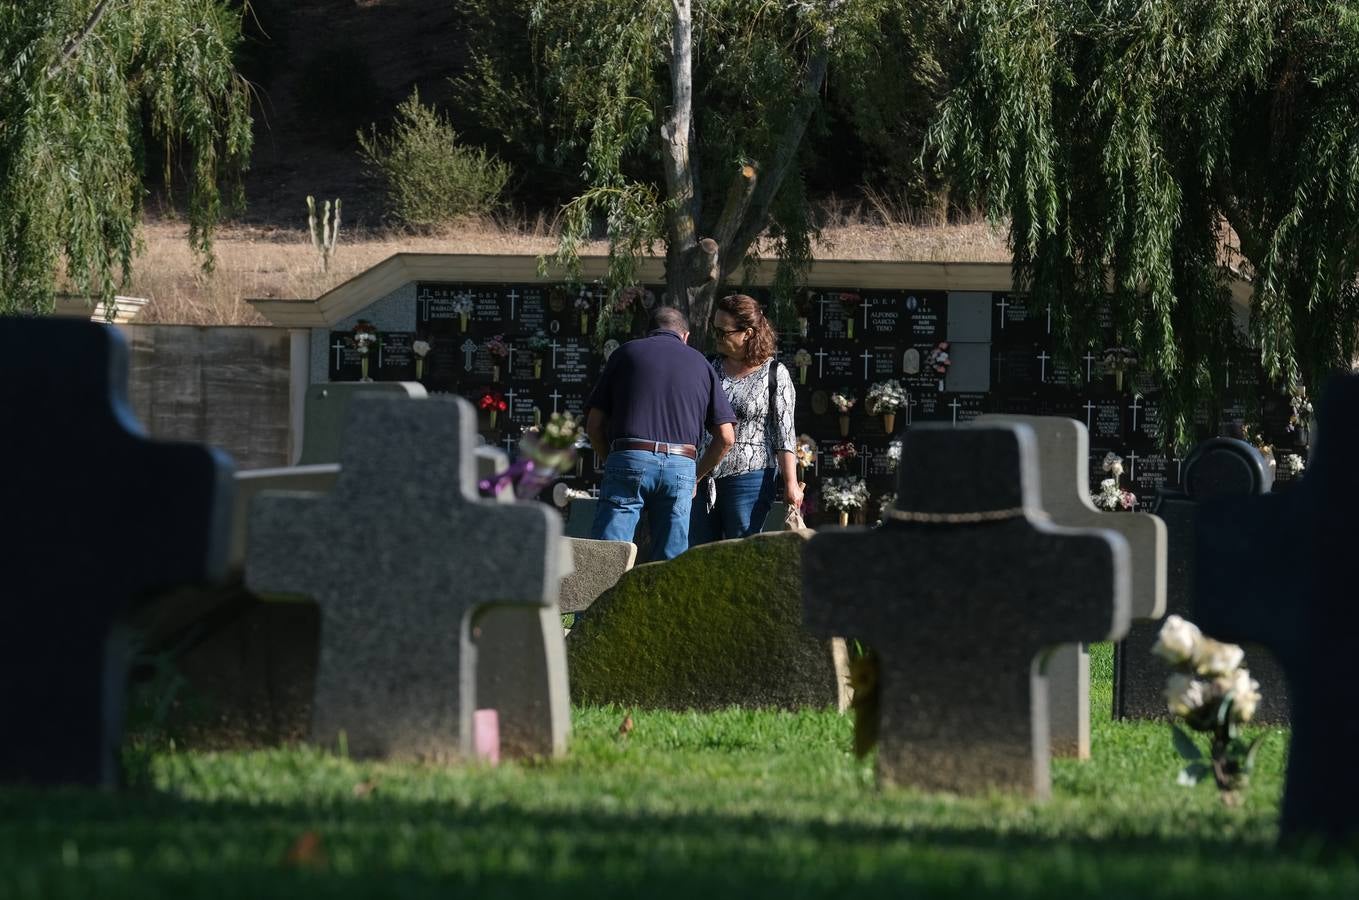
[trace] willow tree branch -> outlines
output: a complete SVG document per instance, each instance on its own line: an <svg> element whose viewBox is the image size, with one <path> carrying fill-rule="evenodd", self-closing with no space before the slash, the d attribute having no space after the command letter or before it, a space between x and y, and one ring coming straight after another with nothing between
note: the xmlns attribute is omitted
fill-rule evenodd
<svg viewBox="0 0 1359 900"><path fill-rule="evenodd" d="M48 78L53 78L77 55L85 41L89 38L104 16L113 0L101 0L89 15L83 28L65 44L58 59L49 66L46 73Z"/></svg>

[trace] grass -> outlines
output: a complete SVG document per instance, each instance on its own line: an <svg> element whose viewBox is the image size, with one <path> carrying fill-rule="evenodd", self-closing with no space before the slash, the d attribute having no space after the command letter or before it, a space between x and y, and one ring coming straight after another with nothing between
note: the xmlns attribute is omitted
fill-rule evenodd
<svg viewBox="0 0 1359 900"><path fill-rule="evenodd" d="M317 296L399 251L539 256L556 248L557 224L544 216L475 220L435 235L412 235L380 229L343 227L329 272L322 273L305 226L305 208L299 196L297 227L226 225L216 234L216 269L206 276L187 244L187 224L165 219L147 221L141 230L142 253L136 258L131 282L120 292L150 300L137 322L203 325L262 325L266 322L243 301L254 298L309 298ZM981 221L958 224L939 223L877 197L870 202L842 203L834 198L824 201L816 214L824 229L813 250L817 258L944 261L1009 261L1004 233ZM582 248L583 253L604 255L608 246L599 241Z"/></svg>
<svg viewBox="0 0 1359 900"><path fill-rule="evenodd" d="M1188 790L1172 784L1177 765L1164 725L1108 722L1109 651L1101 646L1094 655L1096 709L1093 760L1055 762L1053 800L1042 804L1004 796L970 799L874 788L871 765L848 754L850 722L824 710L787 714L731 710L707 715L633 712L635 730L619 737L620 708L577 709L571 755L561 762L452 768L360 763L305 748L219 754L158 751L138 770L148 786L127 793L0 791L0 897L356 897L360 896L761 897L855 896L855 892L952 897L1044 897L1076 894L1105 897L1356 896L1359 870L1350 862L1317 863L1273 847L1286 733L1272 734L1265 744L1255 785L1244 808L1226 809L1207 785Z"/></svg>

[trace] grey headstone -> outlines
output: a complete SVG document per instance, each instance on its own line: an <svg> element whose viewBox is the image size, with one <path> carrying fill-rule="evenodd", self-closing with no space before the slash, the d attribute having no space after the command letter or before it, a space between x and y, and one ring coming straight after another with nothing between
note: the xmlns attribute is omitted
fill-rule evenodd
<svg viewBox="0 0 1359 900"><path fill-rule="evenodd" d="M573 556L574 571L562 581L559 606L562 613L573 613L586 609L601 595L615 585L623 574L634 566L637 555L636 545L629 542L568 538Z"/></svg>
<svg viewBox="0 0 1359 900"><path fill-rule="evenodd" d="M1154 511L1166 523L1168 534L1168 565L1166 615L1175 614L1192 620L1196 563L1196 524L1200 502L1217 498L1241 498L1266 494L1273 483L1267 461L1253 446L1234 438L1215 438L1198 444L1181 467L1184 492L1164 491L1158 494ZM1168 719L1164 690L1169 672L1164 662L1151 654L1165 616L1152 621L1135 623L1126 638L1115 648L1115 715L1120 718L1143 719ZM1256 722L1282 724L1289 722L1286 682L1270 652L1259 645L1246 645L1246 665L1261 686L1262 698L1256 710Z"/></svg>
<svg viewBox="0 0 1359 900"><path fill-rule="evenodd" d="M598 503L596 499L582 499L578 498L570 500L567 510L565 533L568 537L589 539L591 537L593 521Z"/></svg>
<svg viewBox="0 0 1359 900"><path fill-rule="evenodd" d="M327 493L332 489L340 471L338 463L329 463L242 471L234 473L235 489L230 541L229 564L234 571L244 567L247 545L247 530L250 506L255 497L267 491L300 491L314 493Z"/></svg>
<svg viewBox="0 0 1359 900"><path fill-rule="evenodd" d="M424 386L417 382L333 382L312 384L308 387L304 403L304 427L302 451L298 459L298 465L334 463L340 459L341 444L350 404L354 397L374 394L418 398L428 396Z"/></svg>
<svg viewBox="0 0 1359 900"><path fill-rule="evenodd" d="M153 622L163 613L176 614L176 600L161 593L186 585L217 581L225 568L232 465L223 453L205 445L151 441L127 404L128 348L119 330L81 320L0 317L0 398L8 424L0 455L5 475L6 537L3 544L4 580L0 595L4 638L0 638L0 708L0 783L117 785L121 771L118 761L131 642L128 617L139 613Z"/></svg>
<svg viewBox="0 0 1359 900"><path fill-rule="evenodd" d="M695 709L828 707L840 701L842 679L837 676L831 642L812 635L800 622L800 559L809 532L784 532L702 544L670 560L644 564L625 573L616 586L598 598L567 639L573 695L578 702L592 704L612 703L635 708Z"/></svg>
<svg viewBox="0 0 1359 900"><path fill-rule="evenodd" d="M972 342L989 343L991 339L993 297L991 292L979 292L953 291L948 294L948 320L947 333L949 342Z"/></svg>
<svg viewBox="0 0 1359 900"><path fill-rule="evenodd" d="M1050 650L1057 645L1121 637L1130 617L1128 543L1114 531L1063 527L1049 522L1040 507L1035 437L1026 425L956 428L923 424L904 435L896 509L917 521L889 518L881 528L824 529L812 537L803 555L804 614L815 633L861 639L878 654L879 779L934 790L979 793L999 789L1046 796L1050 791L1046 661Z"/></svg>
<svg viewBox="0 0 1359 900"><path fill-rule="evenodd" d="M1359 630L1359 608L1354 599L1354 510L1359 501L1359 475L1352 458L1359 441L1359 377L1331 377L1322 396L1317 437L1306 474L1293 490L1265 496L1221 498L1205 502L1199 512L1195 612L1205 633L1230 641L1259 641L1273 649L1287 675L1292 701L1292 724L1279 834L1282 842L1352 854L1359 842L1359 774L1349 759L1359 741L1359 719L1352 712L1353 666L1348 644ZM1258 663L1247 649L1247 663L1254 677ZM1262 679L1261 694L1270 696Z"/></svg>
<svg viewBox="0 0 1359 900"><path fill-rule="evenodd" d="M1131 512L1104 512L1095 507L1090 497L1088 472L1089 438L1085 425L1067 417L985 415L976 420L978 425L1001 424L1025 424L1033 430L1038 443L1041 503L1055 524L1080 528L1103 528L1121 533L1129 544L1131 568L1130 600L1132 620L1157 620L1164 615L1166 600L1167 544L1165 524L1154 515ZM1088 759L1090 751L1089 657L1087 644L1071 644L1055 649L1049 662L1049 705L1053 754Z"/></svg>
<svg viewBox="0 0 1359 900"><path fill-rule="evenodd" d="M951 363L944 377L945 390L951 392L962 392L985 393L990 389L991 379L990 366L991 362L990 343L969 343L951 342L948 350Z"/></svg>
<svg viewBox="0 0 1359 900"><path fill-rule="evenodd" d="M472 751L472 711L477 707L478 613L493 605L522 605L554 614L562 568L559 519L545 505L481 501L475 494L474 410L465 400L443 396L428 398L361 397L354 400L344 435L339 476L330 494L287 493L258 496L251 509L246 570L247 586L256 593L301 595L314 599L322 610L321 643L311 733L313 741L331 747L342 732L355 756L447 760ZM564 655L558 626L555 641L537 658L520 659L524 689L539 694L536 701L553 712L562 744L568 725Z"/></svg>

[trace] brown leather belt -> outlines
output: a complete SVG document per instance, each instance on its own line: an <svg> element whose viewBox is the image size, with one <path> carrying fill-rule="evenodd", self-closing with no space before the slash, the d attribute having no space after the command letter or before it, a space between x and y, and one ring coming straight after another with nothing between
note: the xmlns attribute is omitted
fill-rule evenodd
<svg viewBox="0 0 1359 900"><path fill-rule="evenodd" d="M611 450L639 450L664 454L672 454L681 455L691 459L697 459L697 452L694 445L662 442L625 438L613 440Z"/></svg>

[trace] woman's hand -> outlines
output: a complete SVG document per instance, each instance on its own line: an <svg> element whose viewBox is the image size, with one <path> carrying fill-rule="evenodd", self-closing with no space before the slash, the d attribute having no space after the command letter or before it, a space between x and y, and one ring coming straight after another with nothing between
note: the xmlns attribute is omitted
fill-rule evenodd
<svg viewBox="0 0 1359 900"><path fill-rule="evenodd" d="M804 497L804 486L794 479L785 482L785 499L788 504L793 507L801 510Z"/></svg>

